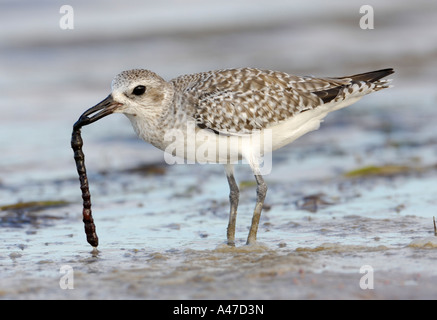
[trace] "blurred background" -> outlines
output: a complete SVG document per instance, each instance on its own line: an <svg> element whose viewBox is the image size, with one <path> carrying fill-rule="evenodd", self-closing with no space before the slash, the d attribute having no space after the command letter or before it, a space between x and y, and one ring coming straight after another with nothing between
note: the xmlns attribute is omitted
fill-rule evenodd
<svg viewBox="0 0 437 320"><path fill-rule="evenodd" d="M435 250L409 252L413 239L430 234L436 205L437 121L437 3L429 0L399 1L250 0L74 1L0 0L0 228L0 248L0 297L59 297L58 277L60 264L68 263L81 272L75 276L79 288L62 297L230 298L299 297L324 281L320 277L299 288L290 278L307 270L341 272L333 283L344 281L344 274L366 263L387 271L386 285L395 285L407 278L415 284L420 279L409 274L420 271L433 276L433 282L423 275L421 286L435 298ZM221 166L160 166L164 161L162 152L136 138L128 120L122 115L113 115L84 128L82 133L97 227L104 259L82 259L90 250L83 233L80 189L70 144L72 125L84 111L109 95L112 78L122 70L137 68L150 69L168 80L183 74L233 67L252 67L277 70L299 75L342 76L391 67L394 87L368 96L355 105L328 116L319 130L274 153L272 173L266 177L269 189L258 235L274 251L268 251L271 270L262 263L265 251L261 250L249 264L237 254L227 260L217 251L209 251L225 240L228 206L228 187ZM255 191L250 169L236 171L242 191L237 229L237 246L243 247L254 203ZM363 292L353 279L343 292L333 290L329 282L309 295L324 298L354 292L359 298ZM393 170L390 174L368 180L350 180L347 174L369 166ZM361 29L362 5L371 5L374 15L374 29ZM311 259L302 261L295 247L309 248ZM323 241L344 246L334 251L318 247ZM385 296L391 297L408 292L391 287ZM202 272L210 278L199 278L199 267L191 262L203 263ZM246 274L252 285L259 284L257 291L248 291ZM380 251L368 250L368 245L381 246ZM74 10L60 12L62 5L68 5ZM393 271L409 275L391 278ZM146 293L136 284L142 278ZM270 274L282 274L285 278L270 278ZM32 281L20 281L25 273ZM19 203L30 204L26 210ZM74 29L61 28L68 24Z"/></svg>
<svg viewBox="0 0 437 320"><path fill-rule="evenodd" d="M365 2L374 8L374 29L362 30L360 25L362 1L252 1L237 0L227 1L174 0L154 1L74 1L68 4L73 8L73 29L62 30L59 23L66 13L60 13L61 3L52 1L1 1L0 58L0 183L4 187L35 180L61 178L75 175L69 143L72 125L81 113L104 98L110 91L111 80L120 71L131 68L144 68L152 70L168 80L182 74L225 68L249 66L283 71L299 75L340 76L389 67L395 68L395 88L382 94L387 103L394 105L399 101L411 103L411 109L430 98L435 100L437 57L436 24L437 6L433 1L421 0L412 2L390 0ZM89 154L89 165L103 168L122 165L133 165L137 156L147 162L147 154L135 152L139 145L122 143L124 138L132 137L133 131L124 117L116 114L84 130L85 143L99 150ZM0 203L4 204L12 201L8 192L1 192ZM103 138L108 145L100 147L93 143ZM141 143L141 149L149 148Z"/></svg>

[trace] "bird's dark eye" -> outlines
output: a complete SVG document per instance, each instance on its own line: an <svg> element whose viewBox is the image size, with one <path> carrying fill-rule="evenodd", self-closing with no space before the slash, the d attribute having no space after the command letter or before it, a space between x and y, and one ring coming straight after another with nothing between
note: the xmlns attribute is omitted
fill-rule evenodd
<svg viewBox="0 0 437 320"><path fill-rule="evenodd" d="M132 94L139 96L140 95L144 94L146 90L146 87L142 85L139 85L137 86L133 89Z"/></svg>

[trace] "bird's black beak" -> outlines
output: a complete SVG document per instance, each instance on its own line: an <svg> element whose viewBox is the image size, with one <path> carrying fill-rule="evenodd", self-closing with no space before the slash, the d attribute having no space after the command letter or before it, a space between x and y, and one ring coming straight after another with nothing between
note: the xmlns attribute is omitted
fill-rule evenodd
<svg viewBox="0 0 437 320"><path fill-rule="evenodd" d="M115 101L114 100L111 94L106 97L106 98L96 105L85 111L80 117L73 127L75 128L79 128L86 125L90 124L104 117L113 113L117 107L121 106L122 104Z"/></svg>

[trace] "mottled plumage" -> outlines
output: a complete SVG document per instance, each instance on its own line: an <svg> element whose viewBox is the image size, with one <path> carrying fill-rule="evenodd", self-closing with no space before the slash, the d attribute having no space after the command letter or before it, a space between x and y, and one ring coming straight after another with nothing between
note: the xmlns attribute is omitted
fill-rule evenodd
<svg viewBox="0 0 437 320"><path fill-rule="evenodd" d="M380 80L386 76L393 73L393 69L386 69L343 77L330 77L320 78L307 76L301 77L281 72L248 68L213 71L181 76L167 82L156 74L148 70L138 69L124 71L115 77L112 83L112 93L103 101L83 114L80 119L86 125L114 112L124 113L130 120L136 133L142 139L167 152L176 153L184 158L199 161L197 150L203 157L204 140L196 140L198 133L204 133L203 137L207 137L208 162L224 163L230 190L230 201L231 205L227 236L228 244L233 245L235 238L235 225L239 195L238 187L233 174L233 162L241 158L246 159L253 171L257 184L257 199L247 243L253 243L256 239L256 234L267 187L263 179L259 161L265 153L257 153L252 138L259 134L265 139L261 143L272 151L290 143L306 133L318 129L322 120L328 113L345 107L357 101L365 95L389 87L389 80ZM227 147L223 149L232 155L215 153L224 142ZM168 138L168 133L174 131L177 143ZM189 147L194 145L195 151L190 153ZM174 151L167 150L175 144ZM196 127L190 129L190 122ZM266 141L265 137L270 137L270 141Z"/></svg>
<svg viewBox="0 0 437 320"><path fill-rule="evenodd" d="M201 128L208 128L215 131L230 134L246 134L273 126L297 114L314 109L326 103L343 101L349 96L356 94L364 94L387 87L387 81L367 81L373 77L366 78L363 73L360 79L356 76L336 78L322 78L294 76L281 72L248 68L229 69L182 76L172 80L176 93L185 96L191 110L196 121ZM182 109L188 106L180 105Z"/></svg>

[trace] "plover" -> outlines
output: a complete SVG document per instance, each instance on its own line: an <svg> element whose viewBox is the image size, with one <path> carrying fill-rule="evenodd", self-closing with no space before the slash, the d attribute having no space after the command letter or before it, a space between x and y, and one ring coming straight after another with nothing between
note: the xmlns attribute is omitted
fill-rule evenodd
<svg viewBox="0 0 437 320"><path fill-rule="evenodd" d="M394 72L391 68L342 77L327 77L295 76L282 72L249 68L236 68L185 75L166 81L155 73L144 69L135 69L121 72L112 80L112 92L104 100L83 113L76 124L77 128L94 122L112 113L123 113L128 117L137 135L142 139L160 149L193 162L200 161L219 163L223 163L230 190L230 212L227 230L227 243L235 246L235 230L237 211L239 200L239 189L234 176L234 165L236 161L243 159L251 166L257 184L256 195L256 203L246 244L255 243L258 226L267 188L260 165L260 159L265 155L265 151L273 151L292 142L304 134L319 128L321 122L328 113L351 105L367 94L390 87L389 80L380 80Z"/></svg>

